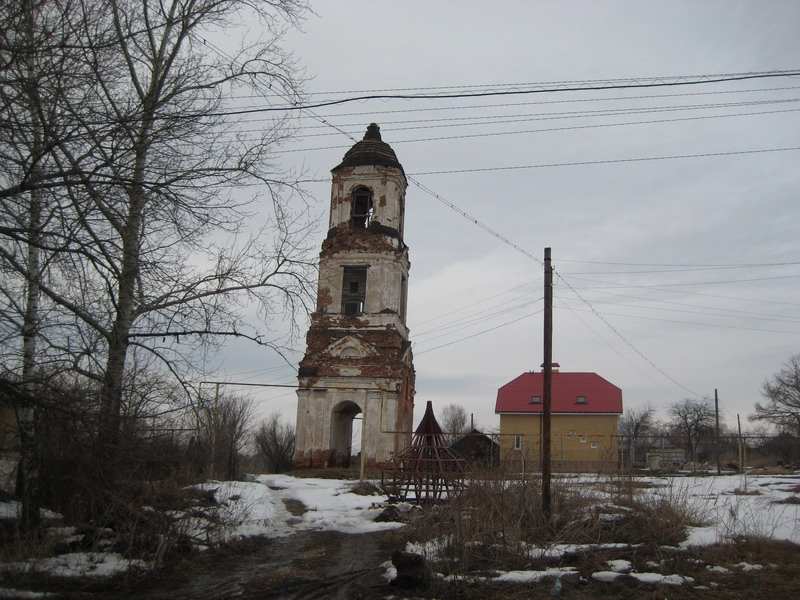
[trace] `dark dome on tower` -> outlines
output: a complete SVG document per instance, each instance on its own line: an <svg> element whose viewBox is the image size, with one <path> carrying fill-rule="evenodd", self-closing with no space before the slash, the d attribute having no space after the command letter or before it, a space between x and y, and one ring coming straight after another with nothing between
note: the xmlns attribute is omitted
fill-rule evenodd
<svg viewBox="0 0 800 600"><path fill-rule="evenodd" d="M341 163L334 168L333 172L345 167L378 165L396 168L404 171L397 158L395 153L389 145L381 140L380 129L377 124L371 123L368 127L363 139L355 144L345 155Z"/></svg>

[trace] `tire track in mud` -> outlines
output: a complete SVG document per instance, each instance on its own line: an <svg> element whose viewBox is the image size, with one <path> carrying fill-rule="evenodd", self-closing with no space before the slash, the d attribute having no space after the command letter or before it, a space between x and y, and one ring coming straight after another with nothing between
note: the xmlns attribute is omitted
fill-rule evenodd
<svg viewBox="0 0 800 600"><path fill-rule="evenodd" d="M120 600L124 599L159 600L220 600L234 598L246 600L265 599L297 600L362 598L366 600L385 598L393 590L383 576L382 563L389 559L392 550L385 532L350 534L327 531L300 531L285 537L275 538L249 538L230 545L227 549L202 557L198 563L190 563L183 572L165 572L150 575L138 581L128 582L124 590L117 586L100 586L71 592L62 591L56 598L80 600Z"/></svg>

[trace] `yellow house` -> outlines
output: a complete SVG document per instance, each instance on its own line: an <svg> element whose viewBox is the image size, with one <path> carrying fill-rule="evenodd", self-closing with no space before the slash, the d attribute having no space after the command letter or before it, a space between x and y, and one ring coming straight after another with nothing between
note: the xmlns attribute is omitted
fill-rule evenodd
<svg viewBox="0 0 800 600"><path fill-rule="evenodd" d="M617 465L617 424L622 411L622 391L596 373L576 372L561 372L554 367L552 375L551 434L551 456L556 470L604 470ZM539 469L541 457L541 443L543 372L526 372L498 389L495 413L500 415L500 446L501 459L514 464L522 469Z"/></svg>

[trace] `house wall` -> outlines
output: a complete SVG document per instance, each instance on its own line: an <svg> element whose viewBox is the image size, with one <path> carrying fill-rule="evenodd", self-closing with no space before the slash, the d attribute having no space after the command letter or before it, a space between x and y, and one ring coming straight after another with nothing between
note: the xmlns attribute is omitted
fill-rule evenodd
<svg viewBox="0 0 800 600"><path fill-rule="evenodd" d="M560 467L566 470L581 469L591 470L615 465L617 458L617 427L619 415L564 415L558 414L551 417L551 456L556 468ZM533 469L537 468L540 460L541 432L541 415L537 414L520 415L516 414L500 414L500 456L503 461L530 464ZM515 448L516 436L520 436L520 449Z"/></svg>

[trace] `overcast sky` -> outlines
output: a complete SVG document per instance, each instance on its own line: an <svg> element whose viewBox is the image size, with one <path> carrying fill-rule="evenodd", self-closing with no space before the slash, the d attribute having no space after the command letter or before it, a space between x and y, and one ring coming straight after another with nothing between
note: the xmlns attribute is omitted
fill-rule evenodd
<svg viewBox="0 0 800 600"><path fill-rule="evenodd" d="M751 413L764 380L800 349L799 151L795 150L692 158L563 166L544 165L794 148L800 146L800 78L779 78L633 90L579 91L469 99L366 101L313 111L360 140L368 123L375 121L411 177L540 260L550 245L555 269L554 359L564 371L595 371L622 389L625 406L651 405L660 410L680 398L720 394L723 419L731 424ZM800 1L673 1L667 2L315 2L302 31L288 34L285 44L308 71L310 101L360 95L360 91L396 89L398 93L432 93L431 87L457 91L529 89L536 83L620 79L650 82L656 77L791 70L800 67ZM526 370L538 370L542 361L542 267L535 260L506 245L412 183L407 190L406 240L411 260L408 320L414 345L417 386L415 423L430 399L439 410L448 403L462 404L486 429L498 426L494 406L497 388ZM327 223L330 172L353 142L307 114L299 122L302 137L285 149L284 164L306 168L311 177L326 180L309 186L320 223L316 242L321 242ZM231 348L226 352L225 373L234 380L296 384L295 373L264 351ZM296 398L290 389L252 392L262 413L279 410L293 422ZM478 168L538 166L514 170L470 171ZM422 174L455 169L463 173Z"/></svg>

